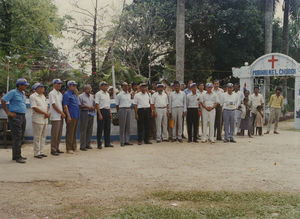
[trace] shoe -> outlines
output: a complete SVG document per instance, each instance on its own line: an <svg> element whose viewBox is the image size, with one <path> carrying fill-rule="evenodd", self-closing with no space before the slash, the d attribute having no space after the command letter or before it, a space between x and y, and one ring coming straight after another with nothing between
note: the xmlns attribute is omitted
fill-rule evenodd
<svg viewBox="0 0 300 219"><path fill-rule="evenodd" d="M182 139L178 139L178 142L183 143L183 140Z"/></svg>
<svg viewBox="0 0 300 219"><path fill-rule="evenodd" d="M222 141L224 139L221 138L217 138L217 141Z"/></svg>
<svg viewBox="0 0 300 219"><path fill-rule="evenodd" d="M269 131L268 131L263 134L269 134Z"/></svg>
<svg viewBox="0 0 300 219"><path fill-rule="evenodd" d="M214 144L216 142L214 141L210 141L211 144Z"/></svg>
<svg viewBox="0 0 300 219"><path fill-rule="evenodd" d="M145 144L152 144L152 142L148 141L146 141Z"/></svg>
<svg viewBox="0 0 300 219"><path fill-rule="evenodd" d="M126 145L123 143L121 143L120 146L123 147Z"/></svg>
<svg viewBox="0 0 300 219"><path fill-rule="evenodd" d="M66 152L68 153L66 154L74 154L74 151L70 150Z"/></svg>
<svg viewBox="0 0 300 219"><path fill-rule="evenodd" d="M202 140L202 143L206 143L208 141L206 140Z"/></svg>
<svg viewBox="0 0 300 219"><path fill-rule="evenodd" d="M85 148L87 149L94 149L90 146L89 146L87 147Z"/></svg>
<svg viewBox="0 0 300 219"><path fill-rule="evenodd" d="M133 144L128 142L124 144L127 146L132 146Z"/></svg>
<svg viewBox="0 0 300 219"><path fill-rule="evenodd" d="M224 143L228 143L229 141L226 139L223 140Z"/></svg>
<svg viewBox="0 0 300 219"><path fill-rule="evenodd" d="M17 164L18 163L22 163L22 164L26 163L26 161L20 157L19 159L16 159Z"/></svg>
<svg viewBox="0 0 300 219"><path fill-rule="evenodd" d="M65 152L58 150L57 150L57 154L58 153L60 154Z"/></svg>
<svg viewBox="0 0 300 219"><path fill-rule="evenodd" d="M182 139L186 139L187 138L183 135L182 134Z"/></svg>
<svg viewBox="0 0 300 219"><path fill-rule="evenodd" d="M159 140L157 140L156 143L161 143L161 141Z"/></svg>
<svg viewBox="0 0 300 219"><path fill-rule="evenodd" d="M191 143L193 141L189 140L188 139L188 143Z"/></svg>
<svg viewBox="0 0 300 219"><path fill-rule="evenodd" d="M42 159L44 157L40 155L35 155L37 156L33 156L38 159Z"/></svg>
<svg viewBox="0 0 300 219"><path fill-rule="evenodd" d="M167 139L163 140L163 142L170 142L168 141L170 140Z"/></svg>
<svg viewBox="0 0 300 219"><path fill-rule="evenodd" d="M139 140L138 145L142 145L142 142L140 141Z"/></svg>
<svg viewBox="0 0 300 219"><path fill-rule="evenodd" d="M274 131L274 134L280 134L276 131Z"/></svg>
<svg viewBox="0 0 300 219"><path fill-rule="evenodd" d="M81 151L87 151L87 149L85 148L80 148Z"/></svg>
<svg viewBox="0 0 300 219"><path fill-rule="evenodd" d="M51 152L51 155L55 156L59 156L59 153L57 152Z"/></svg>
<svg viewBox="0 0 300 219"><path fill-rule="evenodd" d="M114 147L111 143L110 145L104 146L107 147Z"/></svg>
<svg viewBox="0 0 300 219"><path fill-rule="evenodd" d="M199 141L197 140L192 141L195 143L199 143Z"/></svg>
<svg viewBox="0 0 300 219"><path fill-rule="evenodd" d="M172 139L172 142L176 142L176 139Z"/></svg>
<svg viewBox="0 0 300 219"><path fill-rule="evenodd" d="M47 157L47 155L43 154L42 154L39 156L46 157Z"/></svg>
<svg viewBox="0 0 300 219"><path fill-rule="evenodd" d="M19 157L24 160L28 160L27 159L26 157L21 157L23 156Z"/></svg>
<svg viewBox="0 0 300 219"><path fill-rule="evenodd" d="M233 143L237 143L234 139L230 139L230 142Z"/></svg>
<svg viewBox="0 0 300 219"><path fill-rule="evenodd" d="M99 146L96 148L101 149L102 149L102 146Z"/></svg>

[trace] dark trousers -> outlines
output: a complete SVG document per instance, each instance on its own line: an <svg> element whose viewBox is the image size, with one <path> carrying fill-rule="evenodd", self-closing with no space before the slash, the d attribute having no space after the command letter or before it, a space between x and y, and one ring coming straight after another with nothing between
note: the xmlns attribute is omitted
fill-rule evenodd
<svg viewBox="0 0 300 219"><path fill-rule="evenodd" d="M54 153L58 151L59 149L59 145L61 140L62 134L63 125L63 121L62 119L60 120L52 120L51 123L51 152Z"/></svg>
<svg viewBox="0 0 300 219"><path fill-rule="evenodd" d="M98 147L101 147L102 145L102 141L103 131L104 133L104 145L107 146L105 147L110 146L110 139L111 125L110 110L106 109L100 109L100 111L102 115L103 119L101 120L99 120L99 114L97 117L97 143Z"/></svg>
<svg viewBox="0 0 300 219"><path fill-rule="evenodd" d="M188 108L187 111L187 122L188 140L191 141L192 141L192 138L195 142L197 139L198 130L199 124L199 117L198 108Z"/></svg>
<svg viewBox="0 0 300 219"><path fill-rule="evenodd" d="M150 108L140 108L142 109L138 109L138 119L137 123L138 129L138 141L141 142L144 138L144 142L148 142L149 140L149 135L150 117L150 112L151 114Z"/></svg>
<svg viewBox="0 0 300 219"><path fill-rule="evenodd" d="M254 135L254 127L255 129L254 125L256 117L256 114L251 112L251 121L250 119L251 123L251 134Z"/></svg>
<svg viewBox="0 0 300 219"><path fill-rule="evenodd" d="M223 123L222 119L223 115L222 117L222 106L221 106L218 104L216 108L216 113L215 124L214 129L215 127L215 135L217 136L217 140L222 140L222 121Z"/></svg>
<svg viewBox="0 0 300 219"><path fill-rule="evenodd" d="M90 147L91 137L92 137L93 125L94 117L88 114L88 110L81 110L80 113L80 149L84 149L88 147Z"/></svg>
<svg viewBox="0 0 300 219"><path fill-rule="evenodd" d="M69 151L76 151L77 149L77 145L76 140L78 124L78 119L72 118L70 122L66 124L66 150Z"/></svg>
<svg viewBox="0 0 300 219"><path fill-rule="evenodd" d="M26 126L26 121L25 114L16 114L16 117L8 117L8 120L11 131L12 137L12 159L15 160L21 158L21 148L24 137L24 134Z"/></svg>

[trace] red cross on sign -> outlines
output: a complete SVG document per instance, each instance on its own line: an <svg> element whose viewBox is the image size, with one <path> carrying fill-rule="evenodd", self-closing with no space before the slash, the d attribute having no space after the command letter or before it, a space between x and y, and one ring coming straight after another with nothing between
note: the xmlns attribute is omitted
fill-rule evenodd
<svg viewBox="0 0 300 219"><path fill-rule="evenodd" d="M272 59L268 60L268 62L272 62L272 69L274 69L274 63L278 61L278 59L275 59L273 54Z"/></svg>

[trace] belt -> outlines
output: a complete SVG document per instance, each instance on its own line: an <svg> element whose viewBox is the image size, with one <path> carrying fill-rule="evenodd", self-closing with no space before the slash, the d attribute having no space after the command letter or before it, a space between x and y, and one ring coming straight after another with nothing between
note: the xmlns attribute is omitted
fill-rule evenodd
<svg viewBox="0 0 300 219"><path fill-rule="evenodd" d="M99 109L102 110L109 110L111 109L101 108L103 109Z"/></svg>
<svg viewBox="0 0 300 219"><path fill-rule="evenodd" d="M138 110L146 110L151 108L149 107L145 108L138 108Z"/></svg>
<svg viewBox="0 0 300 219"><path fill-rule="evenodd" d="M224 109L222 110L231 111L235 111L237 109Z"/></svg>
<svg viewBox="0 0 300 219"><path fill-rule="evenodd" d="M25 115L25 113L23 113L11 112L14 113L17 115Z"/></svg>
<svg viewBox="0 0 300 219"><path fill-rule="evenodd" d="M156 107L154 108L161 109L165 109L167 107Z"/></svg>
<svg viewBox="0 0 300 219"><path fill-rule="evenodd" d="M171 107L174 108L183 108L183 106L177 106L175 107Z"/></svg>
<svg viewBox="0 0 300 219"><path fill-rule="evenodd" d="M132 109L129 107L121 107L118 109Z"/></svg>

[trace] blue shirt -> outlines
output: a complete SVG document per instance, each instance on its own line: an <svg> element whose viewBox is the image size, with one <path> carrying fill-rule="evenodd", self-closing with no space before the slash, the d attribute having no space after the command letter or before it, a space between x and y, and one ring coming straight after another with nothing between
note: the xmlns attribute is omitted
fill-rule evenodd
<svg viewBox="0 0 300 219"><path fill-rule="evenodd" d="M63 98L63 104L64 106L68 106L69 113L71 117L72 118L79 119L80 115L79 103L75 93L73 91L69 90L66 90L68 91L64 93Z"/></svg>
<svg viewBox="0 0 300 219"><path fill-rule="evenodd" d="M22 113L26 114L26 100L25 93L24 91L20 92L17 88L10 91L3 97L2 96L2 100L6 102L7 104L9 101L8 110L9 112Z"/></svg>

